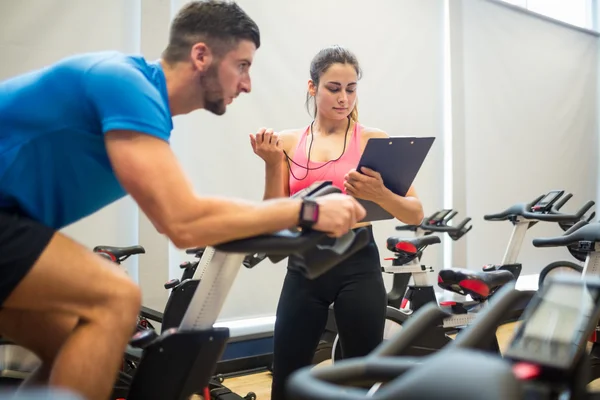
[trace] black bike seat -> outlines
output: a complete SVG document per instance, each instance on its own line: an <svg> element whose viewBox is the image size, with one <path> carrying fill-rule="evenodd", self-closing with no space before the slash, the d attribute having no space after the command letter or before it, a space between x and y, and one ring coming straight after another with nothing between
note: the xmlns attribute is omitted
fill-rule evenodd
<svg viewBox="0 0 600 400"><path fill-rule="evenodd" d="M475 301L484 301L502 286L516 279L511 272L506 270L490 271L477 271L458 268L442 269L438 275L438 286L444 289L463 295L470 295Z"/></svg>
<svg viewBox="0 0 600 400"><path fill-rule="evenodd" d="M393 237L389 237L386 244L388 249L393 252L400 252L415 253L420 250L424 247L430 245L440 243L441 241L439 237L434 235L429 235L416 238Z"/></svg>
<svg viewBox="0 0 600 400"><path fill-rule="evenodd" d="M94 247L93 252L100 252L107 253L113 256L117 259L128 256L139 254L144 254L145 250L143 246L138 245L134 246L125 247L103 246L98 246Z"/></svg>

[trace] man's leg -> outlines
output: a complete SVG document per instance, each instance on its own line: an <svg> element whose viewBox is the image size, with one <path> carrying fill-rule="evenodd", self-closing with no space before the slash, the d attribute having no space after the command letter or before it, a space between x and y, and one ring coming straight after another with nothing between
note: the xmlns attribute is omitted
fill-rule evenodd
<svg viewBox="0 0 600 400"><path fill-rule="evenodd" d="M3 337L33 352L41 360L41 365L22 383L20 387L47 385L50 377L51 368L60 349L74 329L78 322L78 318L72 315L53 313L48 313L3 309L0 313L0 328Z"/></svg>
<svg viewBox="0 0 600 400"><path fill-rule="evenodd" d="M34 312L66 314L78 319L77 325L66 339L54 359L49 379L50 385L71 389L91 400L100 399L105 400L110 394L128 341L134 332L137 315L141 304L140 290L129 278L112 263L98 256L60 233L56 232L33 266L1 306L7 310L22 310ZM26 330L12 333L17 336L27 335ZM0 325L0 335L3 329Z"/></svg>

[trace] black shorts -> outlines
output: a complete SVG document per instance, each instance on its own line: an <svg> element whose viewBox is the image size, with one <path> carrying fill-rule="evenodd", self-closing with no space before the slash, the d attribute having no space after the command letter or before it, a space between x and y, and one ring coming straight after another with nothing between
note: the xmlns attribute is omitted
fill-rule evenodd
<svg viewBox="0 0 600 400"><path fill-rule="evenodd" d="M0 307L31 269L50 241L56 231L29 218L17 210L0 208Z"/></svg>

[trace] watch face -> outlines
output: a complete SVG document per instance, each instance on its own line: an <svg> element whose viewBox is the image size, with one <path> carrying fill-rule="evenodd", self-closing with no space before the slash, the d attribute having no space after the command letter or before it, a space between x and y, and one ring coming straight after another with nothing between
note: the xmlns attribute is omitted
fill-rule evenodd
<svg viewBox="0 0 600 400"><path fill-rule="evenodd" d="M310 221L312 222L316 221L316 211L317 205L314 203L310 202L306 202L304 203L302 219L306 221Z"/></svg>

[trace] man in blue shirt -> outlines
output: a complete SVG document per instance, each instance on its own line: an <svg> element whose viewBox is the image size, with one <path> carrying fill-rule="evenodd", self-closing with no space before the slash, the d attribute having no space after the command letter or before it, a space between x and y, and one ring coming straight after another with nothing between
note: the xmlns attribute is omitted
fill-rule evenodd
<svg viewBox="0 0 600 400"><path fill-rule="evenodd" d="M142 57L110 52L75 55L38 70L0 82L0 317L0 335L37 353L43 364L26 382L68 388L90 399L105 399L109 397L125 347L134 329L140 306L140 289L110 263L57 231L126 195L131 195L159 232L163 233L179 248L206 246L305 224L339 237L366 215L363 208L349 196L333 195L318 199L316 213L300 215L302 200L285 198L258 203L217 197L200 197L194 193L169 145L173 117L202 108L221 116L235 97L252 89L249 70L260 41L258 26L233 2L212 0L188 2L172 22L168 45L159 61L149 62Z"/></svg>

